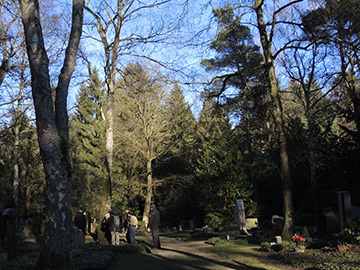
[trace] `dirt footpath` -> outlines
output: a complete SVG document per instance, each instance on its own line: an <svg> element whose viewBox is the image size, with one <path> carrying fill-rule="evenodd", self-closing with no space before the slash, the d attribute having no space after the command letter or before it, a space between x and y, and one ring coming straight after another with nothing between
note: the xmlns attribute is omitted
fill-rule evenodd
<svg viewBox="0 0 360 270"><path fill-rule="evenodd" d="M165 236L161 236L160 239L162 248L160 250L152 249L152 253L157 256L169 262L170 270L219 270L241 269L243 270L256 269L261 270L258 268L253 268L245 266L233 261L229 260L221 260L217 259L209 254L204 253L195 248L196 247L204 246L206 245L203 240L201 241L195 241L187 242L180 239L170 238Z"/></svg>

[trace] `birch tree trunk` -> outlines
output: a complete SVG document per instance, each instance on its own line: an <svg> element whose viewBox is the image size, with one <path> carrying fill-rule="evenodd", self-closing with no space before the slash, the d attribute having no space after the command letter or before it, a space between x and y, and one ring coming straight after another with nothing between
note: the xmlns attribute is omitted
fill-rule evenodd
<svg viewBox="0 0 360 270"><path fill-rule="evenodd" d="M68 148L68 119L66 103L70 79L75 67L76 56L80 40L82 29L84 0L73 0L72 26L68 45L56 92L55 111L52 99L49 71L49 60L46 53L40 20L38 0L19 0L21 9L27 49L31 72L32 90L36 116L36 122L39 145L46 178L45 197L45 221L44 242L36 269L71 269L72 231L71 192L71 169Z"/></svg>

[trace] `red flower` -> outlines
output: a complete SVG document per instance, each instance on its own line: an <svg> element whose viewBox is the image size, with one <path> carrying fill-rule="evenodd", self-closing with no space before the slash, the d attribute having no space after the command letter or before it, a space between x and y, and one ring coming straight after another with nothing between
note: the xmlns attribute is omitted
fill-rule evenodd
<svg viewBox="0 0 360 270"><path fill-rule="evenodd" d="M299 235L294 235L292 238L295 242L299 243L300 242L304 242L307 240Z"/></svg>

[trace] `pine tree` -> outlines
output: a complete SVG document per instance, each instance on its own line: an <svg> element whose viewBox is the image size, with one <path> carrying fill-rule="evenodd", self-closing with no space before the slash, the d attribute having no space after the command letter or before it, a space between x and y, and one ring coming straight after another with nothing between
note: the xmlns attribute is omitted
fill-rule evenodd
<svg viewBox="0 0 360 270"><path fill-rule="evenodd" d="M240 198L245 201L246 209L250 210L249 206L253 203L251 198L252 194L252 189L245 173L245 168L241 152L240 152L237 138L233 132L227 113L212 100L208 100L204 105L199 118L199 134L198 155L196 169L197 182L196 184L198 197L196 203L204 209L206 214L214 212L221 213L224 217L224 221L233 223L235 219L234 208L235 210L235 200Z"/></svg>
<svg viewBox="0 0 360 270"><path fill-rule="evenodd" d="M180 86L176 84L171 90L166 111L166 116L168 120L166 141L164 142L168 147L166 152L157 159L155 163L154 174L158 177L164 180L164 184L157 189L159 198L162 198L160 204L166 206L162 210L162 215L165 219L179 222L182 220L191 220L194 216L194 211L191 198L191 190L194 185L194 174L193 163L195 160L195 148L197 127L197 123L189 106L186 102Z"/></svg>
<svg viewBox="0 0 360 270"><path fill-rule="evenodd" d="M88 84L82 84L78 97L75 112L71 124L72 135L71 140L73 168L73 205L79 207L84 207L95 213L99 216L104 204L102 203L107 201L102 198L105 192L106 184L103 179L106 179L105 154L105 129L104 112L106 107L104 83L99 80L98 73L95 69L90 76Z"/></svg>

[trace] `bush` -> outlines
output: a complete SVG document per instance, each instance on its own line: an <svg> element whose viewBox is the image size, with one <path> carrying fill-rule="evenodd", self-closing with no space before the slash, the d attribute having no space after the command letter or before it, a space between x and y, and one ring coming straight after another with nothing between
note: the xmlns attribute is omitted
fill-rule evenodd
<svg viewBox="0 0 360 270"><path fill-rule="evenodd" d="M296 242L292 241L282 241L281 246L283 250L291 251L295 249L297 245Z"/></svg>
<svg viewBox="0 0 360 270"><path fill-rule="evenodd" d="M211 229L218 230L222 230L222 224L224 220L224 218L222 214L215 212L211 213L208 213L205 218L205 222Z"/></svg>
<svg viewBox="0 0 360 270"><path fill-rule="evenodd" d="M268 242L262 242L260 245L260 251L269 252L271 251L271 244Z"/></svg>
<svg viewBox="0 0 360 270"><path fill-rule="evenodd" d="M0 269L3 270L30 270L34 269L37 261L39 257L39 254L31 253L33 254L28 254L23 256L19 256L14 260L6 263L2 265L0 265Z"/></svg>
<svg viewBox="0 0 360 270"><path fill-rule="evenodd" d="M360 244L360 217L349 222L345 229L338 235L338 239L341 241L342 241L353 244Z"/></svg>
<svg viewBox="0 0 360 270"><path fill-rule="evenodd" d="M310 236L310 234L306 226L305 225L302 229L301 233L300 234L301 236L305 238L309 238Z"/></svg>
<svg viewBox="0 0 360 270"><path fill-rule="evenodd" d="M141 220L139 220L138 223L138 230L146 230L145 222Z"/></svg>
<svg viewBox="0 0 360 270"><path fill-rule="evenodd" d="M103 269L110 263L114 256L114 253L108 250L92 250L94 251L89 250L89 251L81 253L80 255L73 259L73 261L74 269L81 270Z"/></svg>
<svg viewBox="0 0 360 270"><path fill-rule="evenodd" d="M270 257L297 268L315 269L322 270L360 270L360 254L349 252L327 251L326 252L318 250L306 250L306 253L291 252L287 252L271 253Z"/></svg>

